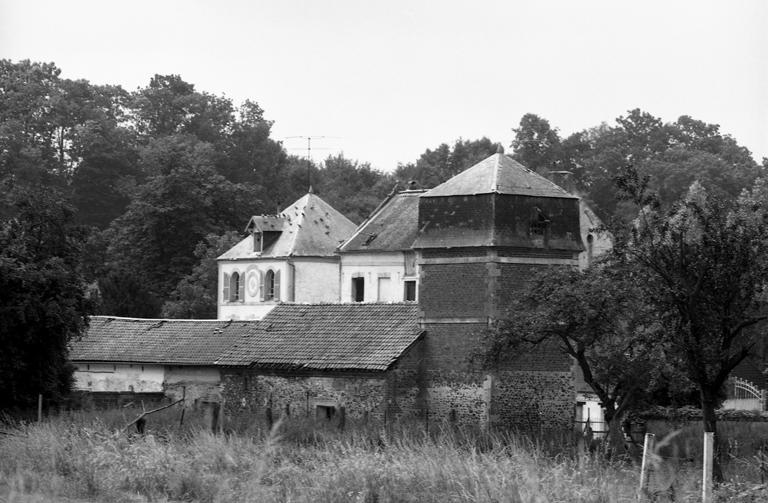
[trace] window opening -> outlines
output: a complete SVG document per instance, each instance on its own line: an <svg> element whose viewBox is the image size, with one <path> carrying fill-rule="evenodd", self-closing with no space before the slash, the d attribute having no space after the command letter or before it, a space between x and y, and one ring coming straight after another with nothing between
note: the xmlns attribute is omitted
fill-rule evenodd
<svg viewBox="0 0 768 503"><path fill-rule="evenodd" d="M357 277L352 279L352 301L357 302L364 302L364 277Z"/></svg>
<svg viewBox="0 0 768 503"><path fill-rule="evenodd" d="M319 419L331 420L335 416L336 410L335 406L317 405L316 408L316 418Z"/></svg>
<svg viewBox="0 0 768 503"><path fill-rule="evenodd" d="M273 300L275 297L275 275L274 271L270 270L266 272L265 281L265 300Z"/></svg>
<svg viewBox="0 0 768 503"><path fill-rule="evenodd" d="M404 290L405 288L404 297L404 301L416 301L416 280L406 280L404 283Z"/></svg>
<svg viewBox="0 0 768 503"><path fill-rule="evenodd" d="M549 218L542 212L540 208L534 207L529 229L531 236L540 236L544 237L551 222Z"/></svg>
<svg viewBox="0 0 768 503"><path fill-rule="evenodd" d="M230 286L229 290L230 296L230 302L235 302L240 300L240 276L238 272L233 272L230 278Z"/></svg>

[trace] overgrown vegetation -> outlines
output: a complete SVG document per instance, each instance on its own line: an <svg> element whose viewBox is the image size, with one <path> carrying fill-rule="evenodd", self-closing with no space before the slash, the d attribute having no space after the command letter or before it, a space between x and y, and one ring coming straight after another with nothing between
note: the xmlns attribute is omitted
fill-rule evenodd
<svg viewBox="0 0 768 503"><path fill-rule="evenodd" d="M579 450L569 435L534 440L521 435L503 435L448 427L434 428L428 433L418 424L358 425L348 421L346 431L339 431L337 424L295 418L279 422L273 432L266 432L257 418L243 417L228 421L224 434L215 435L202 429L201 414L187 414L184 430L178 431L178 410L172 408L153 418L146 436L119 434L115 431L134 417L135 411L118 410L101 413L76 413L39 424L17 425L0 433L0 499L11 501L304 501L523 502L609 502L634 501L639 469L632 463L609 462ZM698 501L700 473L695 465L676 464L663 466L665 479L657 478L654 489L668 495L671 489L677 501ZM768 489L743 477L719 488L720 501L765 501Z"/></svg>

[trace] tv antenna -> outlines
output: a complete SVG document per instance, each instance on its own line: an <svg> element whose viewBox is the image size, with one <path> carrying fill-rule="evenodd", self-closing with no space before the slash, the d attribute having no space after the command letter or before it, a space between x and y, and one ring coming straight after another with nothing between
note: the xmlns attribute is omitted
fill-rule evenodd
<svg viewBox="0 0 768 503"><path fill-rule="evenodd" d="M311 191L311 162L312 140L323 139L340 138L333 136L318 136L312 135L308 136L304 135L299 135L295 136L288 136L283 139L306 139L307 143L306 145L307 173L307 183L308 191ZM319 148L322 150L327 150L324 148Z"/></svg>

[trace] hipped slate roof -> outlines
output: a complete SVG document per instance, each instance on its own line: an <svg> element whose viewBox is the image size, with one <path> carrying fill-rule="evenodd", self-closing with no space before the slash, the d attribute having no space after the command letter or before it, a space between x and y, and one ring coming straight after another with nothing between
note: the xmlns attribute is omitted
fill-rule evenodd
<svg viewBox="0 0 768 503"><path fill-rule="evenodd" d="M418 324L418 305L410 303L393 304L281 304L274 308L258 325L255 330L243 335L217 362L221 365L242 366L278 370L349 370L380 371L388 369L420 336L421 330Z"/></svg>
<svg viewBox="0 0 768 503"><path fill-rule="evenodd" d="M498 153L487 158L425 193L422 197L452 196L463 195L486 194L490 193L542 197L577 198L557 185L505 155Z"/></svg>
<svg viewBox="0 0 768 503"><path fill-rule="evenodd" d="M255 216L252 221L264 218L282 222L282 229L275 241L269 243L261 253L254 251L252 235L247 237L217 259L222 260L230 260L260 258L271 258L295 256L334 256L336 250L341 243L352 235L356 228L356 225L314 193L309 193L284 209L278 216L265 217Z"/></svg>
<svg viewBox="0 0 768 503"><path fill-rule="evenodd" d="M380 251L395 251L410 250L413 243L418 233L418 213L419 197L425 190L407 190L393 195L387 200L360 226L355 234L341 246L339 252Z"/></svg>
<svg viewBox="0 0 768 503"><path fill-rule="evenodd" d="M212 365L239 337L252 329L252 322L219 320L169 320L122 318L103 316L92 316L87 330L81 339L73 343L70 352L70 359L74 361L109 362L130 362L187 365Z"/></svg>

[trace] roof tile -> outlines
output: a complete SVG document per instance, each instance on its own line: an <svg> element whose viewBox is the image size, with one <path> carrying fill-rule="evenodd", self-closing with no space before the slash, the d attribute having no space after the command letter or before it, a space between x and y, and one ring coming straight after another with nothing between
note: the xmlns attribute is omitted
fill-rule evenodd
<svg viewBox="0 0 768 503"><path fill-rule="evenodd" d="M246 366L274 369L288 369L386 370L417 340L421 333L418 323L418 305L414 303L380 304L281 304L274 308L259 324L256 330L242 336L217 362L221 365Z"/></svg>

